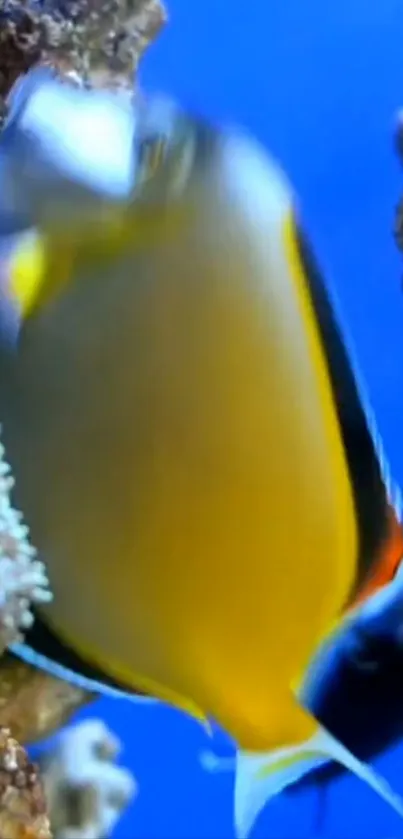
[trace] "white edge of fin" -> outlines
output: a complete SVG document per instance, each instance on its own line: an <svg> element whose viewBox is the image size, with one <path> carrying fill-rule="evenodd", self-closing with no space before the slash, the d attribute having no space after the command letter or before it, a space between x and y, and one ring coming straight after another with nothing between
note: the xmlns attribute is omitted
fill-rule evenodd
<svg viewBox="0 0 403 839"><path fill-rule="evenodd" d="M354 774L364 782L403 818L403 799L393 791L387 782L373 768L358 760L343 746L323 729L319 729L317 734L304 744L261 755L239 751L236 761L234 816L236 839L248 839L260 814L271 799L298 781L307 774L332 760L336 761Z"/></svg>
<svg viewBox="0 0 403 839"><path fill-rule="evenodd" d="M127 692L78 674L66 667L49 659L45 656L38 653L28 646L23 643L14 643L9 646L9 650L20 659L54 677L87 691L117 699L124 699L135 704L150 705L159 702L155 698Z"/></svg>

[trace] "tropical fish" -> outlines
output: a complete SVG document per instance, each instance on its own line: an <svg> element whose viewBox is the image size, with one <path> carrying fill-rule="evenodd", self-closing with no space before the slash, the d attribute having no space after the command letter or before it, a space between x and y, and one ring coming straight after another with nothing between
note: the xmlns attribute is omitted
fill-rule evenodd
<svg viewBox="0 0 403 839"><path fill-rule="evenodd" d="M239 745L234 822L239 836L248 834L264 800L288 784L304 759L333 757L372 785L403 816L403 802L381 780L320 725L298 697L313 656L370 579L388 528L389 504L398 500L369 407L325 286L306 241L292 189L279 167L257 143L236 130L214 127L175 108L146 103L132 112L117 98L64 86L42 74L19 93L0 147L3 184L0 208L36 231L22 240L9 262L9 292L19 314L19 333L13 346L5 346L0 359L0 404L4 438L16 481L18 501L31 528L33 541L46 561L55 602L40 611L39 633L14 651L62 674L76 673L89 684L105 684L119 695L145 694L167 702L205 722L215 719Z"/></svg>

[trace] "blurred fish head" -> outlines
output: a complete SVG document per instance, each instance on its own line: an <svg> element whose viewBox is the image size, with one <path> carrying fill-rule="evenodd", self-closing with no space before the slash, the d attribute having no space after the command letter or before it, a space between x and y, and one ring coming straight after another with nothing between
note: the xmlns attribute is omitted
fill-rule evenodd
<svg viewBox="0 0 403 839"><path fill-rule="evenodd" d="M0 207L0 226L23 230L32 227L46 228L64 225L100 224L105 213L110 224L115 210L138 198L146 182L156 181L160 200L166 188L171 196L180 179L180 171L189 155L184 154L184 146L190 151L189 122L171 100L162 97L130 98L108 91L91 91L56 78L50 69L40 68L32 71L17 82L9 96L8 118L2 132L0 144L0 170L2 182L2 195Z"/></svg>
<svg viewBox="0 0 403 839"><path fill-rule="evenodd" d="M43 237L51 228L53 236L62 230L64 239L81 239L84 231L87 245L92 241L94 251L103 251L126 235L128 205L138 204L141 195L146 203L151 200L150 183L157 186L160 204L165 193L171 197L182 188L192 156L192 134L189 121L170 99L155 96L146 100L137 96L135 100L108 92L90 92L57 79L50 69L41 68L32 71L18 81L10 93L8 119L0 137L0 176L3 190L0 199L0 344L15 343L21 316L39 289L43 248ZM149 214L141 225L144 234L151 229ZM10 281L19 288L10 290Z"/></svg>

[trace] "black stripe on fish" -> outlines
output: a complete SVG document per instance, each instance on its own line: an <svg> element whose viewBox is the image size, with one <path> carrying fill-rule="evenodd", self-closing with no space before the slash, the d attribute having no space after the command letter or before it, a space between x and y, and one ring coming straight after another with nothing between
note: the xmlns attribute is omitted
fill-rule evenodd
<svg viewBox="0 0 403 839"><path fill-rule="evenodd" d="M355 585L351 595L351 601L355 599L363 583L368 577L388 532L388 500L377 449L362 402L352 367L325 285L322 275L302 227L296 220L295 229L297 246L311 298L315 311L330 378L345 451L354 498L358 527L359 547Z"/></svg>
<svg viewBox="0 0 403 839"><path fill-rule="evenodd" d="M302 702L323 726L361 761L370 762L400 740L403 736L403 587L400 580L390 586L378 609L362 609L350 620L325 644L315 660L301 695ZM324 784L345 772L344 768L334 762L327 764L301 779L295 786L300 788L313 784Z"/></svg>
<svg viewBox="0 0 403 839"><path fill-rule="evenodd" d="M111 677L105 672L87 661L66 644L50 629L42 618L36 614L34 624L25 634L24 646L50 662L54 662L69 671L72 677L71 681L78 684L82 678L100 686L100 693L103 685L129 695L146 696L140 691L136 691Z"/></svg>

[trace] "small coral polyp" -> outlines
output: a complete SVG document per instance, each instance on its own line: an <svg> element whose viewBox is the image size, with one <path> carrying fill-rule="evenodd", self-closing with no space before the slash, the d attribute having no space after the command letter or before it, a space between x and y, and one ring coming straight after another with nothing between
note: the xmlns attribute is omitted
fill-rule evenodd
<svg viewBox="0 0 403 839"><path fill-rule="evenodd" d="M36 550L29 542L29 529L24 523L22 514L14 508L11 502L11 494L14 484L10 467L5 458L5 449L0 441L0 651L5 649L9 644L23 640L23 632L32 625L34 618L31 609L37 604L48 602L52 597L44 564L38 559Z"/></svg>

